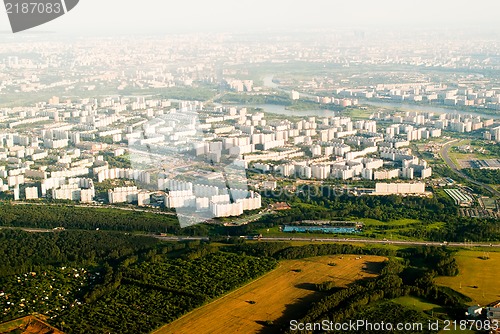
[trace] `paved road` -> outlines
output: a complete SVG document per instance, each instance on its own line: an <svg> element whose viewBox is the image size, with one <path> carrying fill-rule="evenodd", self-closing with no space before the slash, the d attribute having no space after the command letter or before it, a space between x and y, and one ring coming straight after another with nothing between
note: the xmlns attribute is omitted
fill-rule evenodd
<svg viewBox="0 0 500 334"><path fill-rule="evenodd" d="M262 237L260 241L299 241L315 243L316 242L323 242L356 244L360 243L367 244L384 244L408 246L425 246L429 247L436 246L459 247L483 247L500 248L500 244L496 243L479 242L471 243L449 242L411 241L367 239L358 239L326 237L320 238L296 237ZM210 241L209 237L170 236L169 236L150 235L162 241L172 241L176 242L201 240L199 241ZM43 233L58 232L58 230L29 228L9 227L0 227L0 229L16 229L34 233Z"/></svg>
<svg viewBox="0 0 500 334"><path fill-rule="evenodd" d="M262 237L260 241L295 241L318 242L347 243L354 244L358 243L371 244L385 244L409 246L429 246L427 247L436 246L459 247L485 247L500 248L500 244L495 244L484 242L471 243L447 242L410 241L390 240L364 239L336 238L318 238L296 237ZM157 238L164 241L178 241L201 240L209 241L209 237L188 237L166 236L154 236Z"/></svg>
<svg viewBox="0 0 500 334"><path fill-rule="evenodd" d="M487 190L494 195L500 197L500 192L488 185L474 180L460 171L460 170L451 159L449 156L449 150L454 143L458 141L459 140L453 140L446 143L445 144L441 149L440 153L442 157L445 162L455 173L464 178L468 181Z"/></svg>

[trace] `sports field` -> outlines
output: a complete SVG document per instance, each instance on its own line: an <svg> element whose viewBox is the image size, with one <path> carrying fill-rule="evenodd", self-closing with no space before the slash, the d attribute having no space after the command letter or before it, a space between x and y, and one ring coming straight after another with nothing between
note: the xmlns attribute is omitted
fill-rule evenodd
<svg viewBox="0 0 500 334"><path fill-rule="evenodd" d="M266 326L265 322L283 323L294 317L301 304L308 304L321 298L322 294L311 289L313 284L333 280L337 286L343 286L359 279L376 276L381 264L386 258L378 256L336 255L311 258L307 259L282 261L277 269L255 281L211 303L194 310L176 321L161 328L153 333L160 334L174 333L178 334L233 333L255 333L259 331L273 333L273 327Z"/></svg>
<svg viewBox="0 0 500 334"><path fill-rule="evenodd" d="M461 293L473 299L471 305L476 304L486 305L495 301L500 300L500 286L498 276L498 263L500 263L500 252L477 251L463 250L455 254L459 267L459 275L455 277L440 277L436 279L436 284L448 286ZM481 257L489 257L489 259L481 259Z"/></svg>

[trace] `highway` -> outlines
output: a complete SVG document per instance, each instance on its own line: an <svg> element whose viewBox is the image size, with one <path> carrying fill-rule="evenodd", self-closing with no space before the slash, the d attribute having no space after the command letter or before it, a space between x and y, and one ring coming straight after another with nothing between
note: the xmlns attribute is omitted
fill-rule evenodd
<svg viewBox="0 0 500 334"><path fill-rule="evenodd" d="M487 247L500 248L500 244L495 244L484 242L479 242L473 243L469 242L465 243L461 242L448 242L412 241L390 240L368 239L332 238L326 238L328 237L321 238L299 237L262 237L259 241L290 241L315 242L347 243L352 244L382 244L408 246L422 246L433 247L437 246L458 247ZM208 237L160 236L154 236L157 238L164 241L181 241L198 240L209 241Z"/></svg>
<svg viewBox="0 0 500 334"><path fill-rule="evenodd" d="M488 185L474 180L469 177L461 172L460 170L451 159L449 156L449 150L453 143L457 142L459 139L455 139L444 144L442 147L440 152L441 156L447 165L457 174L465 179L471 183L481 187L487 190L492 194L500 197L500 192Z"/></svg>
<svg viewBox="0 0 500 334"><path fill-rule="evenodd" d="M281 241L297 241L313 243L318 242L325 243L323 242L352 244L373 244L386 245L409 246L422 246L433 247L438 246L455 247L465 247L469 248L476 247L483 247L500 248L500 243L476 242L469 242L465 243L461 242L449 242L413 241L369 239L346 238L330 237L313 238L307 237L283 237L264 237L260 238L260 241L272 242ZM162 241L178 242L189 241L210 241L209 237L172 236L163 236L150 234L149 236L156 238ZM11 229L22 230L33 233L46 233L57 232L61 230L34 228L10 227L0 227L0 229ZM243 237L248 240L248 239L257 240L250 236ZM131 232L123 232L128 234Z"/></svg>

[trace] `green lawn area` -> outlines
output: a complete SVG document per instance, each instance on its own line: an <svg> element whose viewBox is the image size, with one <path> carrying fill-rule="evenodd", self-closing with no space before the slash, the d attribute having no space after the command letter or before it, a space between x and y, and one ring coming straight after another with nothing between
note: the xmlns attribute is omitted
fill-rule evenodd
<svg viewBox="0 0 500 334"><path fill-rule="evenodd" d="M442 313L442 307L436 304L430 303L422 299L416 297L410 296L401 297L391 300L394 302L409 308L411 308L421 312L435 310L434 315L435 317L438 313ZM443 330L445 324L442 322L440 322L440 328L443 329L439 332L440 334L449 333L459 333L463 334L476 333L475 331L464 330L466 331L456 330L456 331L450 328L450 330Z"/></svg>
<svg viewBox="0 0 500 334"><path fill-rule="evenodd" d="M455 254L459 267L459 275L454 277L439 277L435 280L437 284L447 286L473 299L471 304L476 304L485 305L491 303L500 299L500 286L498 278L498 264L500 260L500 252L496 252L491 250L480 251L462 250ZM490 257L486 261L479 258L486 255Z"/></svg>
<svg viewBox="0 0 500 334"><path fill-rule="evenodd" d="M420 227L411 226L412 224L419 223L419 220L411 219L402 219L386 222L368 218L363 218L359 219L352 219L352 221L359 221L364 223L365 227L363 233L357 234L334 234L312 233L288 233L280 232L279 227L267 228L260 229L257 231L265 237L303 237L318 238L333 237L355 239L360 239L373 238L374 234L376 239L382 239L386 238L392 240L418 240L420 239L400 235L400 232L407 231ZM426 230L443 228L444 222L436 222L431 224L425 225Z"/></svg>
<svg viewBox="0 0 500 334"><path fill-rule="evenodd" d="M435 304L429 303L420 298L409 296L405 296L394 299L393 301L401 305L421 311L431 310L436 308L440 308L440 306Z"/></svg>
<svg viewBox="0 0 500 334"><path fill-rule="evenodd" d="M343 113L344 115L349 116L353 119L361 119L365 120L369 118L370 115L374 112L373 108L362 109L358 108L347 108Z"/></svg>
<svg viewBox="0 0 500 334"><path fill-rule="evenodd" d="M368 218L361 218L355 220L358 221L362 222L366 225L364 226L377 225L384 225L399 226L403 226L419 222L419 220L413 219L401 219L388 222L384 222L379 220Z"/></svg>

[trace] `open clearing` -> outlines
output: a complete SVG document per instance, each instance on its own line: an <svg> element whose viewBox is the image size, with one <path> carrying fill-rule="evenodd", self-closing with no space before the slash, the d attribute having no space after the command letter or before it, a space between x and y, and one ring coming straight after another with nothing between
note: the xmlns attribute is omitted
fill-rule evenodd
<svg viewBox="0 0 500 334"><path fill-rule="evenodd" d="M412 308L421 311L431 310L435 308L440 308L440 306L436 304L429 303L422 299L416 297L410 296L405 296L394 299L393 302L397 303L406 307Z"/></svg>
<svg viewBox="0 0 500 334"><path fill-rule="evenodd" d="M500 260L500 252L477 251L461 250L455 256L459 266L459 275L455 277L440 277L436 279L436 284L448 286L461 293L473 299L470 305L477 304L485 305L500 299L500 284L498 284L498 264ZM485 255L490 257L486 261L479 258Z"/></svg>
<svg viewBox="0 0 500 334"><path fill-rule="evenodd" d="M321 298L322 294L312 290L312 284L333 280L337 286L344 286L356 280L376 276L381 264L387 258L378 256L340 255L333 255L305 259L281 261L277 269L231 293L193 311L181 318L157 330L154 334L165 334L174 333L178 334L239 333L272 332L273 327L265 327L264 322L270 320L275 323L281 323L294 317L303 302L308 304Z"/></svg>

